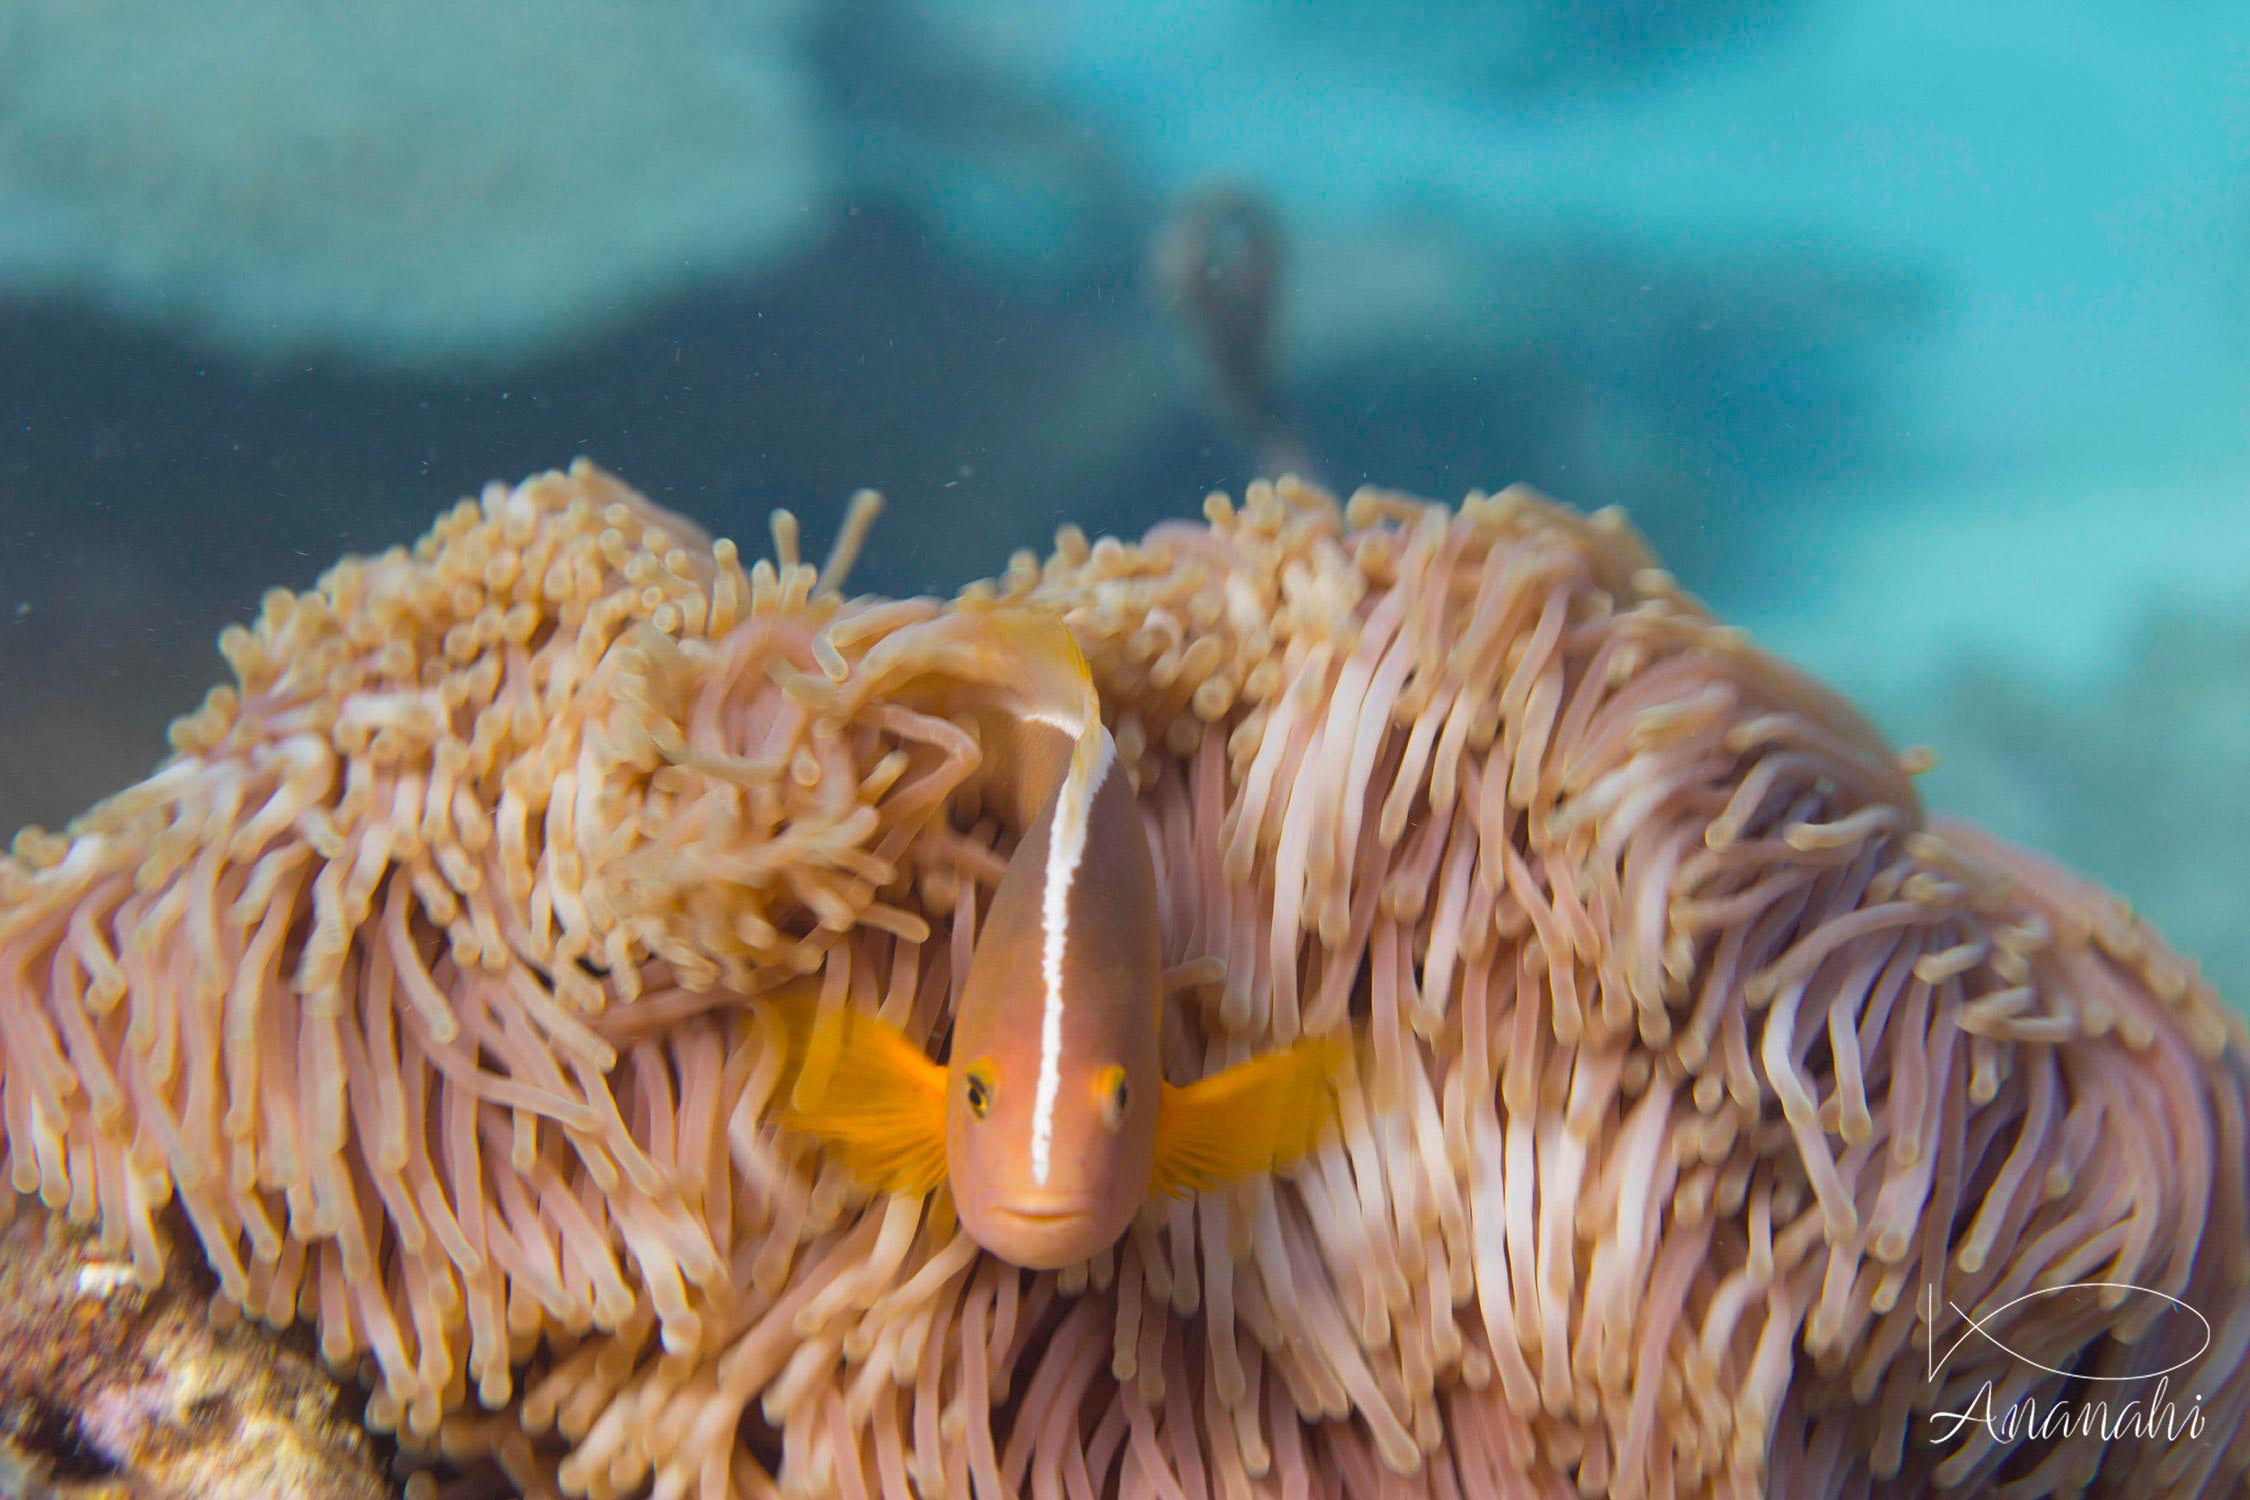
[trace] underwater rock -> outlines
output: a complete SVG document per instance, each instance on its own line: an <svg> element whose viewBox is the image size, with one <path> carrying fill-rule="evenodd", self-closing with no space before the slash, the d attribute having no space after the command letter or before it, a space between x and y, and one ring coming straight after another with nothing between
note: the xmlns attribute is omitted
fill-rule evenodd
<svg viewBox="0 0 2250 1500"><path fill-rule="evenodd" d="M287 1340L240 1322L222 1328L207 1311L210 1280L183 1260L156 1291L143 1290L129 1266L113 1259L56 1215L19 1210L0 1234L0 1500L380 1500L397 1492L387 1481L375 1445L357 1421L357 1399L344 1395L308 1351L310 1339Z"/></svg>
<svg viewBox="0 0 2250 1500"><path fill-rule="evenodd" d="M2011 838L2049 851L2076 868L2096 870L2200 959L2222 995L2250 996L2250 804L2250 610L2231 614L2161 604L2132 629L2123 662L2100 693L2066 693L1996 656L1961 665L1940 679L1933 694L1946 752L1940 767L1947 798Z"/></svg>
<svg viewBox="0 0 2250 1500"><path fill-rule="evenodd" d="M611 0L414 7L332 7L236 0L215 8L29 0L0 17L9 84L0 93L0 286L61 290L261 356L331 348L374 363L501 358L604 320L699 273L774 263L819 232L828 179L797 54L803 7L795 0L635 7Z"/></svg>

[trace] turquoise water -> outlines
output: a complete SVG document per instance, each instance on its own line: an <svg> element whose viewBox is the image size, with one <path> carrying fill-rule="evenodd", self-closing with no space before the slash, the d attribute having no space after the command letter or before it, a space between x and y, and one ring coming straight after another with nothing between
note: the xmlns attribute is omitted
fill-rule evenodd
<svg viewBox="0 0 2250 1500"><path fill-rule="evenodd" d="M2031 9L1940 0L1708 0L1393 8L1055 3L474 4L332 11L276 0L198 7L18 0L0 14L0 825L56 821L154 763L164 723L219 673L211 639L273 584L303 585L339 553L406 540L457 494L586 452L715 530L753 539L781 503L820 537L863 484L893 499L858 582L887 591L956 587L1067 522L1136 531L1288 452L1337 488L1373 481L1446 497L1524 479L1578 506L1623 503L1687 582L1730 618L1860 697L1895 736L1940 749L1929 796L2090 870L2140 904L2239 1001L2250 992L2250 35L2242 5L2080 0ZM1151 248L1214 181L1261 208L1281 255L1256 420L1201 358Z"/></svg>

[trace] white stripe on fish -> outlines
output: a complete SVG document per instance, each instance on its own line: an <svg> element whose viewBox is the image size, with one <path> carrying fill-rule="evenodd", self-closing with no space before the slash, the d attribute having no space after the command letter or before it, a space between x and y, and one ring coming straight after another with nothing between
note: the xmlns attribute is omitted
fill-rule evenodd
<svg viewBox="0 0 2250 1500"><path fill-rule="evenodd" d="M1036 1088L1030 1145L1033 1182L1044 1187L1050 1174L1055 1104L1059 1093L1064 1011L1063 960L1067 936L1069 894L1085 847L1090 809L1115 759L1114 745L1105 731L1090 769L1081 777L1075 755L1072 770L1060 790L1051 826L1042 905L1044 1002L1042 1020L1040 1064Z"/></svg>

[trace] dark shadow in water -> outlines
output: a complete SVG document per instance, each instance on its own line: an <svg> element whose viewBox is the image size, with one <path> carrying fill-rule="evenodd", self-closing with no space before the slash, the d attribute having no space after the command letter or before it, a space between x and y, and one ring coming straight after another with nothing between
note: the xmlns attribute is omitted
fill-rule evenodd
<svg viewBox="0 0 2250 1500"><path fill-rule="evenodd" d="M1068 286L1005 278L947 257L903 217L869 203L817 252L779 270L625 314L614 328L505 371L373 372L330 358L252 365L77 305L0 304L0 798L0 828L60 818L145 771L162 753L161 728L221 674L212 643L221 625L249 617L266 587L305 587L339 555L408 541L463 492L588 454L755 555L773 505L797 508L816 556L853 490L874 485L893 500L854 582L885 593L945 590L1000 568L1013 548L1047 546L1058 523L1131 534L1250 478L1255 456L1198 407L1191 366L1142 289L1139 249L1096 258ZM1406 329L1394 345L1285 375L1286 395L1330 481L1345 489L1365 479L1448 497L1524 477L1581 506L1625 500L1690 579L1771 476L1852 459L1881 407L1847 289L1825 310L1769 267L1722 277L1594 246L1562 247L1526 271L1556 284L1516 325L1432 342Z"/></svg>

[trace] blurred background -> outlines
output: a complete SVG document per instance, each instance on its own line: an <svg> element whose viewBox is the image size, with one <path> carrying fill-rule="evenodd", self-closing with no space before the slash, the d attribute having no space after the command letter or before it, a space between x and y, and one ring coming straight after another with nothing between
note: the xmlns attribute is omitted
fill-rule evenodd
<svg viewBox="0 0 2250 1500"><path fill-rule="evenodd" d="M1857 696L1896 739L1939 748L1928 796L2099 876L2144 909L2242 1005L2250 989L2250 15L2240 0L1489 0L1404 7L1161 0L417 0L346 8L302 0L0 0L0 827L58 822L158 761L164 724L221 674L213 637L275 584L303 587L340 554L409 540L458 495L587 453L705 525L762 549L767 510L795 507L819 550L852 490L875 485L892 499L854 583L886 592L954 589L1065 523L1132 533L1287 460L1342 491L1366 480L1445 498L1524 479L1582 508L1621 502L1688 585L1761 639Z"/></svg>

